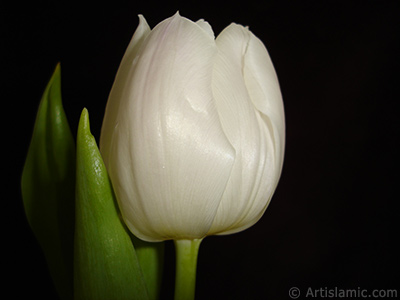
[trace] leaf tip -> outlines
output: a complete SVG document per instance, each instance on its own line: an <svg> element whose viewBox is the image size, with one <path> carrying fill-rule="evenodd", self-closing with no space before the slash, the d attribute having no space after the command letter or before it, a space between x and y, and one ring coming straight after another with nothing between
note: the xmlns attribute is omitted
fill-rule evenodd
<svg viewBox="0 0 400 300"><path fill-rule="evenodd" d="M83 108L80 118L78 126L78 136L80 131L81 132L84 134L90 133L90 129L89 114L87 108Z"/></svg>
<svg viewBox="0 0 400 300"><path fill-rule="evenodd" d="M59 80L61 77L61 65L59 61L56 65L55 69L54 69L52 77L50 81L51 82L56 81L54 80Z"/></svg>

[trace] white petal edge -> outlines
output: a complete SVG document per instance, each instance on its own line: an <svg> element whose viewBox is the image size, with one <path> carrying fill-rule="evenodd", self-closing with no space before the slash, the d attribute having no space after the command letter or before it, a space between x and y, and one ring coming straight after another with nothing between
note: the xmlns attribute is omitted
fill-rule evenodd
<svg viewBox="0 0 400 300"><path fill-rule="evenodd" d="M141 46L148 35L150 34L151 30L146 20L142 15L138 15L139 23L122 59L113 84L107 103L102 126L100 140L100 150L106 166L108 165L109 152L112 144L112 137L117 120L117 116L120 108L120 101L126 96L128 80L133 69L134 61Z"/></svg>
<svg viewBox="0 0 400 300"><path fill-rule="evenodd" d="M273 136L275 151L276 171L275 178L277 178L276 186L283 166L285 143L285 116L282 96L277 75L271 59L265 45L249 30L250 37L245 57L243 71L245 82L251 98L256 108L263 114Z"/></svg>
<svg viewBox="0 0 400 300"><path fill-rule="evenodd" d="M217 37L216 41L220 52L214 74L213 87L223 126L231 142L234 146L237 154L231 177L211 229L208 235L217 234L228 234L238 232L247 228L254 224L266 209L275 186L273 176L275 172L274 163L275 158L272 139L271 135L264 120L252 101L243 76L244 59L249 45L250 35L248 29L236 24L231 24Z"/></svg>
<svg viewBox="0 0 400 300"><path fill-rule="evenodd" d="M214 40L215 37L214 32L210 24L204 20L202 19L201 19L197 21L196 24L209 34Z"/></svg>

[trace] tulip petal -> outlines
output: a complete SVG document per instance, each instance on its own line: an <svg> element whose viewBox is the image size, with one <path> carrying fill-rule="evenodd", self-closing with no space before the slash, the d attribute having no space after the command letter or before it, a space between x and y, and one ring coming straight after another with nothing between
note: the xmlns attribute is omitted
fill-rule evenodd
<svg viewBox="0 0 400 300"><path fill-rule="evenodd" d="M213 39L215 38L214 33L212 29L212 28L209 23L202 19L201 19L196 22L197 26L198 25L210 35Z"/></svg>
<svg viewBox="0 0 400 300"><path fill-rule="evenodd" d="M151 241L182 238L187 239L202 238L208 232L228 180L235 154L221 127L211 90L211 75L216 52L215 40L197 24L176 14L155 27L146 39L139 53L140 59L128 79L130 90L124 97L118 112L118 121L112 137L111 150L107 163L109 171L126 224L135 235L144 240ZM103 123L106 128L111 124Z"/></svg>
<svg viewBox="0 0 400 300"><path fill-rule="evenodd" d="M150 32L150 28L145 19L142 15L139 15L139 24L128 46L120 65L112 88L110 94L106 109L103 123L110 124L116 124L117 114L120 106L120 102L125 96L129 85L126 79L128 79L135 63L135 59L140 48L143 42ZM102 126L100 144L103 159L106 161L109 154L111 143L110 141L114 130L114 126Z"/></svg>
<svg viewBox="0 0 400 300"><path fill-rule="evenodd" d="M250 37L244 61L244 67L243 72L246 86L250 96L256 108L262 113L264 118L268 125L270 130L273 134L273 142L274 142L277 167L277 172L276 177L279 178L283 163L285 139L285 120L283 102L278 80L275 70L267 50L264 45L254 34L249 31Z"/></svg>
<svg viewBox="0 0 400 300"><path fill-rule="evenodd" d="M266 122L259 110L255 106L247 89L247 85L243 77L244 59L248 50L251 35L248 29L232 23L216 39L219 54L215 65L213 79L213 89L215 98L223 127L228 138L236 150L236 158L232 173L209 235L234 233L246 229L255 223L261 216L265 210L272 195L275 184L273 175L275 171L274 163L275 155L273 145L273 140Z"/></svg>

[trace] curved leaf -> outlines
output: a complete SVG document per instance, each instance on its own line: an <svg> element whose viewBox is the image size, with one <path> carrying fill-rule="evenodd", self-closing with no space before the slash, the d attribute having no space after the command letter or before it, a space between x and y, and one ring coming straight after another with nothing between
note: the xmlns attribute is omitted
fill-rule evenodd
<svg viewBox="0 0 400 300"><path fill-rule="evenodd" d="M75 299L90 300L113 300L136 299L144 300L148 299L147 291L135 251L127 231L119 217L117 206L107 172L100 154L95 140L90 131L88 112L85 108L82 113L78 129L77 144L76 205L75 241L74 262L74 285Z"/></svg>
<svg viewBox="0 0 400 300"><path fill-rule="evenodd" d="M60 65L58 64L43 94L37 114L32 137L22 175L21 186L23 202L28 221L36 237L44 252L50 272L61 299L72 299L73 287L72 283L74 215L75 159L75 145L61 101L61 74Z"/></svg>

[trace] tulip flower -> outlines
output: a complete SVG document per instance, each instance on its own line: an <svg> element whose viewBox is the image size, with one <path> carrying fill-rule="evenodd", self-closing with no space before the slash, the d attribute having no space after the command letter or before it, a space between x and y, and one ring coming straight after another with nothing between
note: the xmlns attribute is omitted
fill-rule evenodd
<svg viewBox="0 0 400 300"><path fill-rule="evenodd" d="M196 246L205 236L230 234L242 231L256 223L264 213L278 183L283 163L285 136L285 128L283 104L277 76L265 46L248 28L235 24L228 25L216 38L210 25L203 20L192 22L176 13L151 30L143 16L139 16L139 24L122 60L108 100L100 138L100 149L116 195L124 221L133 234L146 241L176 240L177 244L185 244L186 253L197 252L197 248L186 241L196 241Z"/></svg>

